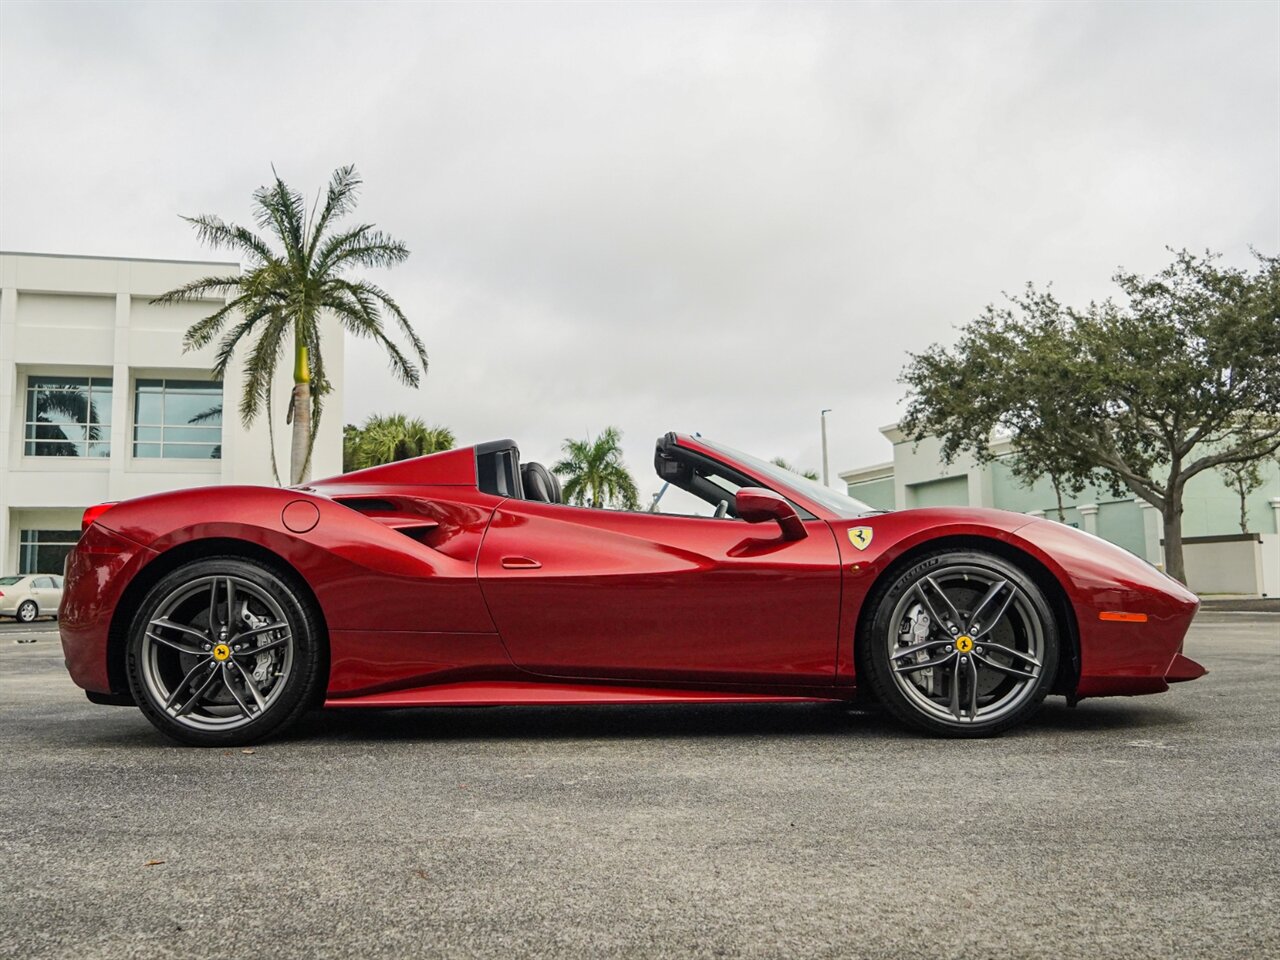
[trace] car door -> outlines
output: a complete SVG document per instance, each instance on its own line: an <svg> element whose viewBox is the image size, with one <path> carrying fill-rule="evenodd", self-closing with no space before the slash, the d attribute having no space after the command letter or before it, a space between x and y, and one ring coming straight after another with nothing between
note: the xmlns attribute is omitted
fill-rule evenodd
<svg viewBox="0 0 1280 960"><path fill-rule="evenodd" d="M31 597L36 603L41 615L55 613L58 605L58 598L55 591L52 578L47 576L37 576L32 579L30 589Z"/></svg>
<svg viewBox="0 0 1280 960"><path fill-rule="evenodd" d="M833 683L841 588L838 549L829 525L820 520L808 520L802 540L784 540L776 522L750 524L740 520L620 512L510 499L500 505L484 538L478 566L483 593L512 660L524 670L547 676L662 681Z"/></svg>

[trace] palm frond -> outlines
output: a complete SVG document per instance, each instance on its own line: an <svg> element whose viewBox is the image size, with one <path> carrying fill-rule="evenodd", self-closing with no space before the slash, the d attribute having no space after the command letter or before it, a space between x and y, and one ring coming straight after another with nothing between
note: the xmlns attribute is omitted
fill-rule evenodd
<svg viewBox="0 0 1280 960"><path fill-rule="evenodd" d="M246 228L223 220L215 215L203 215L192 217L183 216L182 219L196 227L198 241L214 249L228 249L237 250L249 256L251 261L270 259L272 255L269 245L261 238Z"/></svg>
<svg viewBox="0 0 1280 960"><path fill-rule="evenodd" d="M243 390L239 410L242 422L246 427L250 425L265 402L269 404L271 384L289 324L280 322L273 322L266 325L250 353L245 365Z"/></svg>
<svg viewBox="0 0 1280 960"><path fill-rule="evenodd" d="M311 232L308 242L308 259L314 263L316 248L330 222L345 215L353 209L358 199L358 191L363 182L354 165L350 164L334 170L327 191L325 206L311 228Z"/></svg>
<svg viewBox="0 0 1280 960"><path fill-rule="evenodd" d="M255 217L261 230L271 228L284 247L286 258L295 268L302 269L305 255L303 232L305 212L305 203L300 193L289 188L275 171L273 166L274 183L257 189L253 196L256 207Z"/></svg>
<svg viewBox="0 0 1280 960"><path fill-rule="evenodd" d="M224 276L209 276L191 282L152 299L151 304L164 305L197 299L204 299L211 295L225 297L231 291L239 288L241 283L241 274Z"/></svg>
<svg viewBox="0 0 1280 960"><path fill-rule="evenodd" d="M342 283L360 291L365 296L374 298L396 321L401 331L409 341L413 348L423 375L428 371L429 361L424 345L398 304L388 293L376 284L368 281L344 281Z"/></svg>

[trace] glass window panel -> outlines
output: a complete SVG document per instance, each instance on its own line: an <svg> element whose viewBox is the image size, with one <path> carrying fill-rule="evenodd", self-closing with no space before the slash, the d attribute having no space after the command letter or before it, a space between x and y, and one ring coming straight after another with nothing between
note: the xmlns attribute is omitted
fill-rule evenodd
<svg viewBox="0 0 1280 960"><path fill-rule="evenodd" d="M174 392L166 390L164 406L164 423L169 426L190 424L198 421L203 422L202 418L207 415L216 415L220 417L221 409L221 389L198 392Z"/></svg>
<svg viewBox="0 0 1280 960"><path fill-rule="evenodd" d="M105 390L98 390L95 382L95 387L91 393L93 411L99 424L108 425L112 422L112 396L109 388Z"/></svg>
<svg viewBox="0 0 1280 960"><path fill-rule="evenodd" d="M163 396L157 392L146 393L139 391L136 401L135 412L135 422L139 424L146 424L159 425L163 423Z"/></svg>
<svg viewBox="0 0 1280 960"><path fill-rule="evenodd" d="M168 459L209 459L213 458L215 444L173 443L165 442L163 456Z"/></svg>
<svg viewBox="0 0 1280 960"><path fill-rule="evenodd" d="M38 440L33 442L28 441L28 455L43 457L74 457L83 456L85 452L84 445L65 441Z"/></svg>
<svg viewBox="0 0 1280 960"><path fill-rule="evenodd" d="M206 428L198 427L165 427L163 431L163 439L165 443L204 443L211 444L219 442L221 438L221 427ZM145 440L151 438L139 437L138 439Z"/></svg>
<svg viewBox="0 0 1280 960"><path fill-rule="evenodd" d="M42 545L36 547L35 572L44 572L63 571L66 559L72 548L70 545Z"/></svg>
<svg viewBox="0 0 1280 960"><path fill-rule="evenodd" d="M220 458L223 391L221 382L190 380L140 380L136 382L135 403L134 452L135 457L159 457L177 459L199 459Z"/></svg>
<svg viewBox="0 0 1280 960"><path fill-rule="evenodd" d="M85 456L87 450L85 441L91 438L105 443L109 437L111 417L111 379L67 376L32 376L27 380L25 440L24 453L29 456ZM109 456L109 447L96 447L94 455Z"/></svg>
<svg viewBox="0 0 1280 960"><path fill-rule="evenodd" d="M21 530L20 535L20 545L19 572L23 574L51 574L60 572L64 568L65 558L78 538L78 532L61 530Z"/></svg>
<svg viewBox="0 0 1280 960"><path fill-rule="evenodd" d="M106 458L110 456L110 442L90 442L87 447L89 457Z"/></svg>
<svg viewBox="0 0 1280 960"><path fill-rule="evenodd" d="M69 424L46 424L42 423L33 425L34 437L29 430L30 439L49 441L62 441L77 445L81 445L85 442L87 430L85 426Z"/></svg>

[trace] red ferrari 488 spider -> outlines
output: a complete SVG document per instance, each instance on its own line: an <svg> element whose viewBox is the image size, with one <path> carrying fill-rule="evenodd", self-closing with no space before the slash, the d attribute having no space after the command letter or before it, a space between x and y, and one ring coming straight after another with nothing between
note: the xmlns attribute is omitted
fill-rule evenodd
<svg viewBox="0 0 1280 960"><path fill-rule="evenodd" d="M136 704L165 735L193 745L229 745L257 741L288 726L309 708L488 705L878 700L895 718L928 732L954 736L988 736L1026 719L1049 693L1078 698L1152 693L1205 672L1180 651L1198 599L1173 580L1116 546L1056 522L988 509L939 508L881 512L773 465L701 438L672 433L659 440L654 461L660 479L715 508L712 517L565 506L556 477L538 463L521 464L515 443L500 441L371 468L293 488L221 487L179 491L91 508L68 562L59 623L68 669L94 703Z"/></svg>

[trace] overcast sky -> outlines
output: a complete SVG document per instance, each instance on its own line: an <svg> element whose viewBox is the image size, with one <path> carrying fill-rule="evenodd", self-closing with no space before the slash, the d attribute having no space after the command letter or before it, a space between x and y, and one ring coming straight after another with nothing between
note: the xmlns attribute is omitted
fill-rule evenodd
<svg viewBox="0 0 1280 960"><path fill-rule="evenodd" d="M886 460L891 450L877 428L898 418L903 391L896 379L910 351L944 340L1004 290L1051 281L1070 302L1108 295L1116 266L1152 272L1168 261L1165 245L1209 248L1246 263L1249 245L1280 253L1280 3L852 4L16 4L0 7L0 249L186 259L209 258L177 214L213 213L248 222L251 191L277 170L309 194L339 165L354 161L367 182L358 214L406 241L411 259L379 279L398 298L430 349L431 372L418 392L392 384L375 349L348 343L345 420L399 409L452 427L464 443L512 435L528 459L554 460L561 440L616 425L624 431L629 465L649 492L653 439L669 429L693 431L810 468L820 466L819 410L830 406L831 473Z"/></svg>

